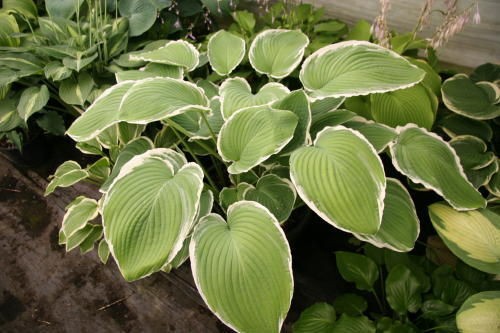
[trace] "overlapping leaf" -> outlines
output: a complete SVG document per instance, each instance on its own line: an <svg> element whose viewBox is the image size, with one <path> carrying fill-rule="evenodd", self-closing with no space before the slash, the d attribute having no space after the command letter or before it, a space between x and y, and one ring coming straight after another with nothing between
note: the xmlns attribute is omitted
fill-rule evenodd
<svg viewBox="0 0 500 333"><path fill-rule="evenodd" d="M164 46L154 50L131 54L130 57L131 60L138 60L175 66L183 67L190 71L194 70L198 66L199 60L199 51L191 44L182 40L178 40L176 41L169 41Z"/></svg>
<svg viewBox="0 0 500 333"><path fill-rule="evenodd" d="M476 294L468 298L458 310L456 318L456 323L459 330L464 333L494 332L499 330L500 324L500 318L499 314L500 304L500 291L485 291Z"/></svg>
<svg viewBox="0 0 500 333"><path fill-rule="evenodd" d="M87 178L89 175L87 171L81 168L77 162L73 161L66 161L58 167L53 176L51 176L52 179L48 185L45 192L45 197L51 193L58 187L67 187L71 186L75 184L81 180Z"/></svg>

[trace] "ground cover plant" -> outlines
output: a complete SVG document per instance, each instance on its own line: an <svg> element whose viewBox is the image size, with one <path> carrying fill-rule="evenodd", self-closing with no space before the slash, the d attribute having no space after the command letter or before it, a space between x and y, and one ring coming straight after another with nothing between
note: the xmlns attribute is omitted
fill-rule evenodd
<svg viewBox="0 0 500 333"><path fill-rule="evenodd" d="M214 32L205 43L197 47L186 40L162 41L123 55L122 70L116 73L116 84L105 90L66 131L84 153L97 155L96 162L84 168L74 161L67 161L56 170L45 194L85 179L98 184L102 197L99 201L79 196L68 207L59 236L67 251L78 248L85 254L97 245L100 258L105 263L111 254L125 279L132 281L179 267L189 258L196 286L210 310L229 327L241 332L278 332L289 309L294 289L290 248L282 227L295 209L307 207L328 224L388 253L412 251L420 231L420 220L412 198L417 191L432 191L441 199L428 207L429 218L442 240L474 275L499 274L499 164L496 147L500 95L498 66L490 63L478 68L470 75L456 74L442 81L430 62L403 55L413 47L389 49L373 43L362 24L343 41L327 45L310 43L326 27L313 19L307 35L300 30L276 27L258 32L249 13L237 11L233 28ZM345 279L356 283L358 289L372 291L380 269L386 270L385 289L387 304L394 310L395 318L363 317L364 310L347 313L335 322L336 306L320 305L302 316L295 330L314 331L300 328L309 317L330 316L327 324L376 331L375 320L380 330L413 329L405 314L420 311L427 321L456 320L458 328L468 331L477 310L482 313L485 327L495 327L499 293L479 287L459 300L451 298L441 279L433 280L432 294L428 275L445 275L456 280L454 273L438 268L419 274L409 260L403 262L379 261L347 252L337 253L339 270ZM314 17L314 10L303 17ZM370 268L360 273L359 266Z"/></svg>

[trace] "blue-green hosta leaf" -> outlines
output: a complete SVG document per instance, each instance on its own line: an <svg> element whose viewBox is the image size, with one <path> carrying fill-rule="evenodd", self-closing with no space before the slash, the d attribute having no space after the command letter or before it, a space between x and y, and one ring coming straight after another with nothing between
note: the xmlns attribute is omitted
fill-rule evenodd
<svg viewBox="0 0 500 333"><path fill-rule="evenodd" d="M312 119L312 123L310 131L312 138L316 138L317 134L327 127L331 127L344 124L345 123L356 117L355 113L348 110L340 109L316 115Z"/></svg>
<svg viewBox="0 0 500 333"><path fill-rule="evenodd" d="M333 305L337 313L345 313L350 316L357 316L362 315L363 312L367 310L368 306L367 301L362 297L356 294L352 294L346 293L347 294L342 294L335 298Z"/></svg>
<svg viewBox="0 0 500 333"><path fill-rule="evenodd" d="M207 110L208 101L201 89L191 83L169 78L154 78L137 81L126 81L118 84L108 89L89 107L85 113L74 121L67 134L77 141L86 141L91 139L113 124L123 121L135 124L144 124L177 115L192 109Z"/></svg>
<svg viewBox="0 0 500 333"><path fill-rule="evenodd" d="M350 121L344 125L360 132L373 146L378 153L383 152L389 144L391 142L396 138L397 134L396 130L388 126L371 121L367 121L359 117Z"/></svg>
<svg viewBox="0 0 500 333"><path fill-rule="evenodd" d="M244 200L256 201L266 207L276 218L281 223L285 222L289 217L295 204L296 194L294 186L288 179L284 179L272 174L269 174L259 179L255 187L250 188L244 192Z"/></svg>
<svg viewBox="0 0 500 333"><path fill-rule="evenodd" d="M355 283L357 289L370 291L374 289L374 284L379 277L378 267L374 261L368 257L360 254L341 251L336 251L336 265L343 279L349 282Z"/></svg>
<svg viewBox="0 0 500 333"><path fill-rule="evenodd" d="M486 205L486 201L467 179L457 155L450 145L437 135L410 124L404 127L397 127L399 135L396 140L389 145L394 166L399 171L411 179L414 183L423 184L426 188L431 189L440 195L454 207L459 210L469 210L483 207Z"/></svg>
<svg viewBox="0 0 500 333"><path fill-rule="evenodd" d="M293 333L330 333L334 331L332 331L333 325L336 320L336 314L335 310L332 306L327 303L316 303L304 310L301 314L299 318L293 325Z"/></svg>
<svg viewBox="0 0 500 333"><path fill-rule="evenodd" d="M500 291L484 291L476 294L468 298L459 309L456 316L456 323L459 330L464 333L478 333L497 332L500 328Z"/></svg>
<svg viewBox="0 0 500 333"><path fill-rule="evenodd" d="M156 63L176 66L183 67L190 71L194 70L198 66L199 60L199 51L191 44L182 40L175 41L169 41L164 46L154 50L131 54L130 57L131 60L138 60Z"/></svg>
<svg viewBox="0 0 500 333"><path fill-rule="evenodd" d="M220 131L217 143L218 152L225 161L233 163L228 168L228 172L232 174L237 174L245 172L251 169L267 159L272 155L278 152L292 139L294 131L298 121L298 117L292 111L276 110L266 106L260 106L240 110L233 114L225 123Z"/></svg>
<svg viewBox="0 0 500 333"><path fill-rule="evenodd" d="M201 167L193 163L186 163L184 156L169 149L157 148L136 156L123 165L118 175L110 186L104 197L102 208L103 223L106 240L123 276L129 281L140 279L157 271L175 257L182 247L183 242L189 233L198 209L200 197L203 185L203 173Z"/></svg>
<svg viewBox="0 0 500 333"><path fill-rule="evenodd" d="M208 50L207 52L209 61L211 66L216 73L222 76L230 74L240 63L245 55L246 49L244 39L224 30L220 30L213 35L212 35L208 42Z"/></svg>
<svg viewBox="0 0 500 333"><path fill-rule="evenodd" d="M87 171L81 168L77 162L73 161L66 161L58 167L54 174L51 177L52 179L49 184L48 184L44 195L46 196L50 194L58 187L67 187L71 186L75 184L81 180L87 178L89 175Z"/></svg>
<svg viewBox="0 0 500 333"><path fill-rule="evenodd" d="M190 247L191 265L196 286L210 309L219 319L234 330L242 332L273 332L278 333L290 306L293 290L293 281L290 249L285 236L274 216L265 207L255 202L241 201L229 207L226 222L218 214L208 214L195 229Z"/></svg>
<svg viewBox="0 0 500 333"><path fill-rule="evenodd" d="M89 96L90 93L95 84L93 79L88 72L81 72L78 76L76 80L73 78L69 78L61 82L61 84L59 87L59 95L64 102L68 104L79 105L83 105Z"/></svg>
<svg viewBox="0 0 500 333"><path fill-rule="evenodd" d="M50 17L54 17L71 18L75 13L83 2L83 0L46 0L45 3L46 10Z"/></svg>
<svg viewBox="0 0 500 333"><path fill-rule="evenodd" d="M447 108L456 113L466 117L479 120L492 119L500 116L500 107L499 103L500 95L500 88L493 83L484 81L475 83L465 74L458 74L448 79L442 84L442 93L443 101Z"/></svg>
<svg viewBox="0 0 500 333"><path fill-rule="evenodd" d="M154 23L157 17L157 11L158 9L154 1L134 0L120 0L118 4L118 8L121 16L127 18L129 23L129 36L138 36L147 31Z"/></svg>
<svg viewBox="0 0 500 333"><path fill-rule="evenodd" d="M70 238L73 234L79 230L83 229L87 224L90 221L97 217L98 213L98 205L96 201L92 199L81 196L79 196L70 204L64 216L62 224L61 231L66 239Z"/></svg>
<svg viewBox="0 0 500 333"><path fill-rule="evenodd" d="M426 87L420 83L412 87L391 92L387 92L382 94L375 94L371 95L371 112L374 120L392 127L403 126L409 123L413 123L428 130L431 129L435 119L438 103L437 97Z"/></svg>
<svg viewBox="0 0 500 333"><path fill-rule="evenodd" d="M466 171L472 169L477 170L485 167L492 163L496 160L495 154L488 150L486 143L479 138L469 135L464 135L460 136L456 136L449 142L451 146L455 151L459 157L461 164Z"/></svg>
<svg viewBox="0 0 500 333"><path fill-rule="evenodd" d="M23 125L23 119L20 117L16 107L17 100L13 99L4 99L0 101L0 132L7 132L12 130L18 127Z"/></svg>
<svg viewBox="0 0 500 333"><path fill-rule="evenodd" d="M249 60L252 66L258 73L265 74L271 77L279 79L286 77L299 65L303 57L305 49L309 43L309 38L299 30L269 29L259 33L252 42L249 49Z"/></svg>
<svg viewBox="0 0 500 333"><path fill-rule="evenodd" d="M436 230L445 243L452 252L462 260L473 267L486 272L494 274L500 274L500 216L489 209L481 209L473 211L459 212L443 203L436 203L429 206L429 215Z"/></svg>
<svg viewBox="0 0 500 333"><path fill-rule="evenodd" d="M300 73L300 79L306 90L311 92L314 97L322 98L327 97L345 97L387 92L410 87L421 81L425 77L425 72L409 62L398 54L382 47L368 42L360 41L346 41L326 46L315 52L305 60Z"/></svg>
<svg viewBox="0 0 500 333"><path fill-rule="evenodd" d="M336 333L358 333L362 332L371 333L375 333L376 329L372 321L365 316L356 316L352 317L346 314L342 314L341 316L334 324L331 332Z"/></svg>
<svg viewBox="0 0 500 333"><path fill-rule="evenodd" d="M485 121L476 120L464 117L457 114L452 114L440 120L440 126L447 135L452 138L456 136L463 135L471 135L480 138L484 141L489 142L492 140L493 135L493 131L490 125Z"/></svg>
<svg viewBox="0 0 500 333"><path fill-rule="evenodd" d="M420 307L422 302L421 295L422 290L421 285L418 279L409 268L404 265L400 264L392 268L389 273L385 282L386 298L391 308L399 314L404 314L408 311L413 313L417 312Z"/></svg>
<svg viewBox="0 0 500 333"><path fill-rule="evenodd" d="M37 86L25 89L22 94L18 104L17 109L21 118L26 122L30 116L36 112L41 110L47 103L50 97L50 95L47 86L43 85L39 87Z"/></svg>
<svg viewBox="0 0 500 333"><path fill-rule="evenodd" d="M224 120L222 115L221 108L220 98L217 96L210 100L210 105L211 113L206 117L206 121L202 118L201 123L199 130L189 139L208 139L212 138L212 135L217 136L224 123Z"/></svg>
<svg viewBox="0 0 500 333"><path fill-rule="evenodd" d="M309 102L307 96L303 90L298 90L292 92L281 100L274 103L272 108L291 111L298 116L298 123L292 140L285 146L281 152L281 154L287 154L302 146L311 142L310 134L309 133L311 125L311 112Z"/></svg>
<svg viewBox="0 0 500 333"><path fill-rule="evenodd" d="M378 232L373 235L354 235L360 239L366 241L380 248L388 248L394 251L403 252L407 252L413 249L420 230L420 226L415 207L410 195L406 189L397 179L387 178L387 182L386 195L384 199L384 209L381 226Z"/></svg>
<svg viewBox="0 0 500 333"><path fill-rule="evenodd" d="M269 83L263 86L256 94L252 94L251 87L245 79L238 77L225 80L219 89L222 108L222 112L224 119L228 119L231 115L240 109L255 106L268 105L286 96L289 92L288 88L281 84L277 83Z"/></svg>
<svg viewBox="0 0 500 333"><path fill-rule="evenodd" d="M373 234L377 232L381 223L383 208L383 201L385 194L386 180L382 163L374 148L359 132L340 126L326 128L316 136L314 146L300 148L293 152L290 159L290 165L291 179L303 201L314 211L327 222L344 231L366 234Z"/></svg>

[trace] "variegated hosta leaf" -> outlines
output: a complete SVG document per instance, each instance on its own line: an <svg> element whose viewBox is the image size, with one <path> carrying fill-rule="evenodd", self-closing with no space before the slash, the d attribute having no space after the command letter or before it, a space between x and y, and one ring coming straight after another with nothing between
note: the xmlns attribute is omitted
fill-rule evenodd
<svg viewBox="0 0 500 333"><path fill-rule="evenodd" d="M500 291L485 291L476 294L468 298L462 305L458 311L456 317L456 321L459 331L465 333L475 333L498 332L500 325Z"/></svg>
<svg viewBox="0 0 500 333"><path fill-rule="evenodd" d="M483 168L494 162L496 158L494 153L488 150L486 143L479 138L469 135L456 136L449 142L459 157L461 165L463 166L465 170L473 169L475 170Z"/></svg>
<svg viewBox="0 0 500 333"><path fill-rule="evenodd" d="M367 234L375 234L379 229L381 223L386 185L386 180L382 163L373 147L359 132L340 126L326 128L316 136L314 146L300 148L293 152L290 159L290 168L291 178L302 200L313 210L326 221L339 229L351 232Z"/></svg>
<svg viewBox="0 0 500 333"><path fill-rule="evenodd" d="M486 272L494 274L500 274L500 216L489 209L481 209L472 211L460 212L443 203L436 203L429 206L429 215L434 227L440 236L451 251L462 260L473 267Z"/></svg>
<svg viewBox="0 0 500 333"><path fill-rule="evenodd" d="M281 152L281 154L285 154L290 153L295 150L295 149L311 142L309 132L311 124L311 114L309 102L307 96L303 90L299 90L292 92L281 100L274 103L272 108L291 111L298 117L298 123L291 141L285 146Z"/></svg>
<svg viewBox="0 0 500 333"><path fill-rule="evenodd" d="M207 110L208 101L202 90L194 84L170 78L154 78L136 81L126 81L118 84L108 89L88 108L84 114L75 120L66 133L76 141L88 141L110 126L122 121L135 124L144 124L174 116L190 110Z"/></svg>
<svg viewBox="0 0 500 333"><path fill-rule="evenodd" d="M69 238L65 239L62 233L59 234L59 241L60 245L65 244L67 253L68 252L80 246L83 249L82 252L86 252L86 248L88 250L89 246L92 249L94 241L102 236L102 226L88 223L81 229L77 231Z"/></svg>
<svg viewBox="0 0 500 333"><path fill-rule="evenodd" d="M500 167L500 159L495 159L494 163L491 163L485 167L476 170L472 169L468 170L464 170L467 176L468 180L472 183L475 188L478 188L482 186L487 186L487 188L495 175L499 171ZM496 194L490 191L494 195L500 196L498 190Z"/></svg>
<svg viewBox="0 0 500 333"><path fill-rule="evenodd" d="M290 249L285 236L274 216L266 208L255 202L241 201L229 207L226 222L218 214L211 214L205 217L195 229L190 247L191 265L195 282L204 300L215 315L228 326L239 332L279 332L290 305L293 291L293 281Z"/></svg>
<svg viewBox="0 0 500 333"><path fill-rule="evenodd" d="M178 40L176 41L169 41L164 46L154 50L131 54L130 56L130 60L138 60L169 65L183 67L190 71L194 70L198 66L199 60L199 51L191 44L182 40Z"/></svg>
<svg viewBox="0 0 500 333"><path fill-rule="evenodd" d="M486 187L490 193L498 197L500 197L500 172L498 172L492 176L491 179ZM500 164L500 160L497 159L497 164Z"/></svg>
<svg viewBox="0 0 500 333"><path fill-rule="evenodd" d="M442 80L438 73L423 59L418 59L410 57L405 58L411 63L424 70L426 74L422 82L421 83L429 88L434 94L434 95L439 96L441 91L441 82Z"/></svg>
<svg viewBox="0 0 500 333"><path fill-rule="evenodd" d="M486 142L491 142L493 135L493 131L490 125L486 121L476 120L464 117L457 114L452 114L440 120L440 126L447 135L452 138L456 136L463 135L470 135L475 136L481 139Z"/></svg>
<svg viewBox="0 0 500 333"><path fill-rule="evenodd" d="M167 65L155 63L151 63L144 67L144 70L130 70L122 71L115 73L117 83L130 80L140 80L148 78L159 77L168 77L176 79L182 79L184 75L182 67L178 66Z"/></svg>
<svg viewBox="0 0 500 333"><path fill-rule="evenodd" d="M120 122L117 127L119 142L122 144L126 144L135 139L138 138L145 129L146 126L141 124L131 124L124 122Z"/></svg>
<svg viewBox="0 0 500 333"><path fill-rule="evenodd" d="M215 97L220 95L219 94L219 86L210 81L206 79L201 79L203 80L198 80L195 84L204 90L206 96L211 100Z"/></svg>
<svg viewBox="0 0 500 333"><path fill-rule="evenodd" d="M13 99L5 99L0 101L0 132L7 132L19 126L23 126L23 119L20 117L16 107L17 100Z"/></svg>
<svg viewBox="0 0 500 333"><path fill-rule="evenodd" d="M228 168L228 172L232 174L237 174L245 172L251 169L267 159L272 155L278 152L292 139L295 128L298 122L298 117L290 111L278 110L273 109L267 106L260 106L240 110L233 114L225 123L221 129L217 143L218 152L225 161L233 163Z"/></svg>
<svg viewBox="0 0 500 333"><path fill-rule="evenodd" d="M110 161L108 157L101 157L101 158L86 168L89 174L89 179L90 179L100 184L101 184L107 179L108 179L110 172Z"/></svg>
<svg viewBox="0 0 500 333"><path fill-rule="evenodd" d="M392 127L403 126L409 123L413 123L428 130L430 130L434 122L438 105L437 97L426 87L420 83L412 87L391 92L387 92L382 94L375 94L371 95L371 112L374 120Z"/></svg>
<svg viewBox="0 0 500 333"><path fill-rule="evenodd" d="M28 88L24 90L19 101L17 108L20 117L24 119L25 123L28 119L28 118L36 112L41 110L45 106L49 100L50 96L47 86L43 85L39 87L37 86Z"/></svg>
<svg viewBox="0 0 500 333"><path fill-rule="evenodd" d="M76 79L71 77L62 81L59 87L59 95L62 100L67 104L80 105L84 105L88 98L95 84L94 80L90 74L86 72L81 72Z"/></svg>
<svg viewBox="0 0 500 333"><path fill-rule="evenodd" d="M97 217L98 213L98 206L97 202L93 199L88 198L81 196L79 196L69 205L64 216L62 224L61 231L64 235L65 240L72 237L74 233L84 228L88 224L86 223L90 221Z"/></svg>
<svg viewBox="0 0 500 333"><path fill-rule="evenodd" d="M263 86L256 94L252 94L251 87L245 79L238 77L225 80L219 89L222 108L222 112L224 119L228 119L231 115L242 108L264 105L268 105L277 100L281 99L287 95L290 91L285 86L279 83L269 83Z"/></svg>
<svg viewBox="0 0 500 333"><path fill-rule="evenodd" d="M50 194L58 187L68 187L73 185L89 176L88 172L80 167L78 163L74 161L66 161L58 167L54 174L51 177L52 179L49 184L48 184L44 195L46 196Z"/></svg>
<svg viewBox="0 0 500 333"><path fill-rule="evenodd" d="M410 195L406 189L397 179L387 178L387 183L386 194L384 200L384 210L382 218L382 222L379 231L373 235L367 235L355 234L356 237L362 240L381 248L388 248L394 251L405 252L412 250L419 234L420 226L418 217L416 213L415 207Z"/></svg>
<svg viewBox="0 0 500 333"><path fill-rule="evenodd" d="M326 127L331 127L343 124L356 117L355 113L348 110L340 109L320 114L313 117L310 132L313 139L317 136L318 133L322 131Z"/></svg>
<svg viewBox="0 0 500 333"><path fill-rule="evenodd" d="M328 97L321 99L317 99L311 102L311 111L313 118L320 116L329 112L337 110L340 105L345 101L345 97L334 98L336 97Z"/></svg>
<svg viewBox="0 0 500 333"><path fill-rule="evenodd" d="M447 108L454 112L466 117L479 120L486 119L492 119L500 116L500 88L493 83L487 81L475 83L465 74L458 74L453 77L446 80L441 87L442 93L443 101Z"/></svg>
<svg viewBox="0 0 500 333"><path fill-rule="evenodd" d="M284 179L272 174L269 174L259 179L255 187L252 186L244 192L244 200L256 201L266 207L276 218L281 223L285 222L289 217L295 204L296 194L294 186L288 179Z"/></svg>
<svg viewBox="0 0 500 333"><path fill-rule="evenodd" d="M200 197L203 186L203 173L201 167L193 163L187 163L183 155L169 149L157 148L136 156L124 164L118 175L110 186L104 197L102 208L103 223L106 240L123 276L128 281L140 279L157 271L175 257L182 247L183 242L189 233L198 210Z"/></svg>
<svg viewBox="0 0 500 333"><path fill-rule="evenodd" d="M414 183L421 184L439 194L455 208L459 210L467 210L485 207L486 201L467 179L457 155L450 145L437 135L426 131L413 125L397 128L399 135L396 140L389 145L394 166L400 172L411 179Z"/></svg>
<svg viewBox="0 0 500 333"><path fill-rule="evenodd" d="M210 100L210 105L211 113L206 117L206 121L202 119L201 124L199 130L189 139L210 139L214 135L218 135L224 123L224 121L221 110L221 105L219 97L215 97Z"/></svg>
<svg viewBox="0 0 500 333"><path fill-rule="evenodd" d="M300 63L303 57L305 49L309 43L309 38L299 30L269 29L262 32L256 36L251 45L249 51L249 60L252 66L258 73L265 74L271 77L279 79L288 76Z"/></svg>
<svg viewBox="0 0 500 333"><path fill-rule="evenodd" d="M211 37L208 42L208 49L207 54L211 66L216 73L222 76L230 74L240 63L245 55L246 48L244 39L224 30L220 30Z"/></svg>
<svg viewBox="0 0 500 333"><path fill-rule="evenodd" d="M345 123L346 127L352 128L358 131L374 146L375 150L379 153L383 152L392 140L396 138L397 134L396 130L388 126L371 121L362 120L358 121L359 117L355 120Z"/></svg>
<svg viewBox="0 0 500 333"><path fill-rule="evenodd" d="M305 89L311 92L313 96L321 98L326 97L345 97L387 92L410 87L421 81L425 77L425 72L409 62L398 54L382 47L368 42L360 41L346 41L324 47L315 52L305 60L300 73L300 78Z"/></svg>

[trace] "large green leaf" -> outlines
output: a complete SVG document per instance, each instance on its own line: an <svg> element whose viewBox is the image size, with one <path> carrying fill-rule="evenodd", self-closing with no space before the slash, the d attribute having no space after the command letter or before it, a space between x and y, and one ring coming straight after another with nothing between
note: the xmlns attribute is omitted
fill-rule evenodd
<svg viewBox="0 0 500 333"><path fill-rule="evenodd" d="M24 90L21 96L17 109L21 118L26 122L30 116L36 112L41 110L47 103L50 97L50 95L47 86L43 85L39 87L37 86L28 88Z"/></svg>
<svg viewBox="0 0 500 333"><path fill-rule="evenodd" d="M293 333L331 333L336 317L335 309L327 303L316 303L304 310L301 314L298 320L294 323L293 328Z"/></svg>
<svg viewBox="0 0 500 333"><path fill-rule="evenodd" d="M222 76L230 74L240 63L245 55L246 49L244 39L224 30L220 30L211 37L208 42L208 49L207 54L211 66L216 73Z"/></svg>
<svg viewBox="0 0 500 333"><path fill-rule="evenodd" d="M328 127L318 134L313 146L300 148L293 152L290 159L290 169L292 181L296 187L299 195L306 204L327 222L342 230L364 234L373 234L377 232L381 223L383 208L383 201L385 194L386 180L381 160L372 146L359 132L340 126Z"/></svg>
<svg viewBox="0 0 500 333"><path fill-rule="evenodd" d="M169 41L164 46L154 50L131 54L130 56L130 60L137 60L150 62L169 65L183 67L190 71L194 70L198 66L199 60L199 51L191 44L182 40L175 41Z"/></svg>
<svg viewBox="0 0 500 333"><path fill-rule="evenodd" d="M224 119L228 119L231 115L242 108L264 105L268 105L286 96L289 92L288 88L281 84L277 83L269 83L260 88L260 89L256 94L252 94L251 87L245 79L238 77L234 78L226 79L220 87L220 96L222 107L222 112Z"/></svg>
<svg viewBox="0 0 500 333"><path fill-rule="evenodd" d="M429 215L436 230L445 243L452 252L466 263L482 271L494 274L500 274L500 216L489 209L482 209L473 211L459 212L443 203L436 203L429 206Z"/></svg>
<svg viewBox="0 0 500 333"><path fill-rule="evenodd" d="M341 251L336 251L336 264L339 271L344 280L355 283L357 289L370 291L374 290L374 284L379 277L378 267L374 261L368 257L360 254Z"/></svg>
<svg viewBox="0 0 500 333"><path fill-rule="evenodd" d="M421 306L421 286L418 279L406 265L399 264L392 268L389 273L385 282L386 297L389 304L392 309L400 314L404 314L408 311L409 312L416 313Z"/></svg>
<svg viewBox="0 0 500 333"><path fill-rule="evenodd" d="M82 4L84 0L46 0L45 3L46 10L50 17L54 17L71 18Z"/></svg>
<svg viewBox="0 0 500 333"><path fill-rule="evenodd" d="M225 161L233 163L228 168L228 173L237 174L245 172L256 166L267 159L272 155L278 152L291 140L298 121L297 116L290 111L278 110L273 109L267 106L260 106L243 109L236 112L227 120L221 129L217 142L218 152Z"/></svg>
<svg viewBox="0 0 500 333"><path fill-rule="evenodd" d="M183 242L189 233L198 209L200 197L203 186L203 173L201 167L193 163L187 163L183 155L169 149L157 148L136 156L124 164L118 175L110 186L104 197L102 208L103 223L106 240L123 276L129 281L140 279L157 271L176 256L182 247Z"/></svg>
<svg viewBox="0 0 500 333"><path fill-rule="evenodd" d="M49 184L48 184L44 195L46 196L53 192L57 187L67 187L71 186L75 184L81 180L87 178L89 175L87 171L81 168L77 162L73 161L66 161L58 167L54 174L50 177L52 178Z"/></svg>
<svg viewBox="0 0 500 333"><path fill-rule="evenodd" d="M388 248L394 251L405 252L412 250L414 246L420 230L420 226L415 207L410 195L406 189L397 179L387 178L387 183L386 194L384 200L384 208L381 227L377 233L373 235L354 235L360 239L366 241L378 247L384 248Z"/></svg>
<svg viewBox="0 0 500 333"><path fill-rule="evenodd" d="M486 119L492 119L500 116L500 88L494 84L487 81L475 83L465 74L458 74L453 77L445 81L442 86L442 95L444 104L452 111L466 117L479 120Z"/></svg>
<svg viewBox="0 0 500 333"><path fill-rule="evenodd" d="M303 57L305 49L309 43L309 38L299 30L269 29L262 32L257 35L250 46L249 53L249 60L254 69L259 73L268 75L268 76L279 79L288 76L299 64Z"/></svg>
<svg viewBox="0 0 500 333"><path fill-rule="evenodd" d="M467 299L460 308L457 313L456 320L457 326L461 333L482 333L497 332L500 328L500 291L484 291L476 294Z"/></svg>
<svg viewBox="0 0 500 333"><path fill-rule="evenodd" d="M399 171L411 179L414 183L423 184L426 188L431 189L440 195L454 207L459 210L469 210L486 206L486 201L467 179L458 157L453 149L439 136L410 124L404 127L397 127L399 134L396 140L389 145L394 166Z"/></svg>
<svg viewBox="0 0 500 333"><path fill-rule="evenodd" d="M309 91L316 97L345 97L387 92L411 87L422 80L426 73L394 52L372 43L361 41L346 41L326 46L315 52L305 60L300 73L300 77L305 89Z"/></svg>
<svg viewBox="0 0 500 333"><path fill-rule="evenodd" d="M255 202L241 201L230 206L227 212L227 223L218 214L210 214L204 218L195 229L190 247L191 266L196 285L207 305L218 318L234 330L241 332L279 332L290 305L293 291L293 281L290 250L287 240L276 219L266 208Z"/></svg>
<svg viewBox="0 0 500 333"><path fill-rule="evenodd" d="M84 114L74 121L67 134L77 141L88 141L112 125L122 121L137 124L143 124L177 115L192 109L203 110L208 110L208 101L200 87L191 83L170 78L154 78L136 81L126 81L118 84L106 90L87 110Z"/></svg>

